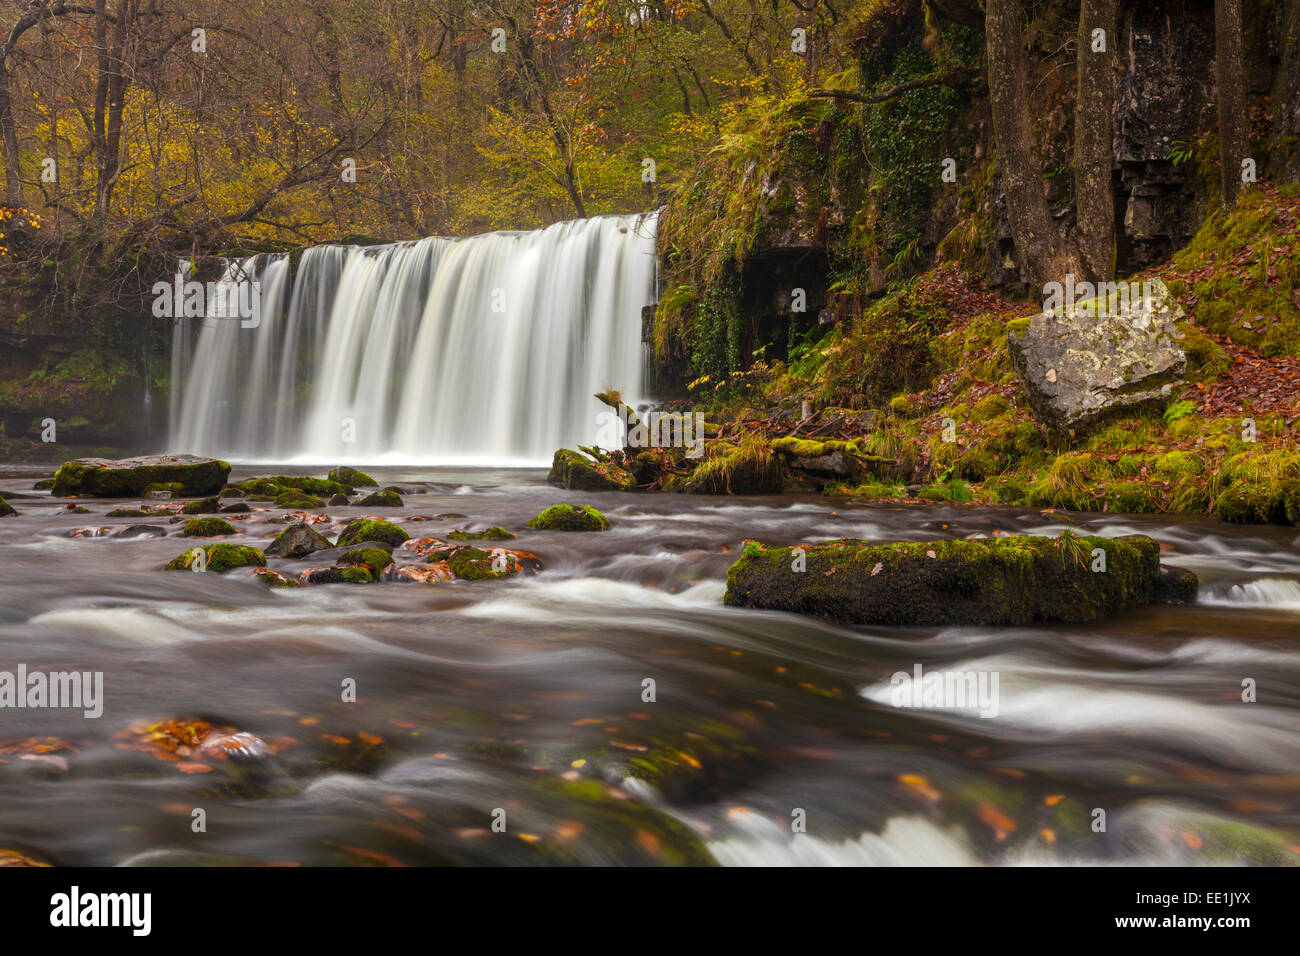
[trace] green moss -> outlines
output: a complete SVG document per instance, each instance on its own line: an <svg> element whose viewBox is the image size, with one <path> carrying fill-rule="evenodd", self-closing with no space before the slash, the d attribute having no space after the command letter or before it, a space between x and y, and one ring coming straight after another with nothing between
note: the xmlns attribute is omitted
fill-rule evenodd
<svg viewBox="0 0 1300 956"><path fill-rule="evenodd" d="M291 489L283 492L275 497L274 504L276 508L285 509L315 509L324 507L324 500L318 496L307 494Z"/></svg>
<svg viewBox="0 0 1300 956"><path fill-rule="evenodd" d="M459 541L478 540L507 540L517 537L502 526L494 526L487 529L475 532L453 531L447 534L448 539Z"/></svg>
<svg viewBox="0 0 1300 956"><path fill-rule="evenodd" d="M736 450L728 455L707 460L696 468L683 490L692 494L721 495L741 495L779 493L785 488L785 469L769 447L760 439L746 438Z"/></svg>
<svg viewBox="0 0 1300 956"><path fill-rule="evenodd" d="M907 625L944 625L963 624L1018 625L1041 621L1085 621L1149 602L1159 562L1159 544L1141 535L1121 538L1083 537L1070 534L1055 538L1019 536L966 540L947 540L880 545L848 540L804 546L804 571L795 571L793 548L747 548L728 571L726 604L811 613L842 622ZM1097 548L1106 554L1105 571L1093 571Z"/></svg>
<svg viewBox="0 0 1300 956"><path fill-rule="evenodd" d="M922 487L916 494L917 498L925 500L952 502L969 502L974 500L974 496L968 483L958 480L954 480L945 483L933 484Z"/></svg>
<svg viewBox="0 0 1300 956"><path fill-rule="evenodd" d="M472 547L464 547L452 552L446 559L447 565L457 578L473 581L482 580L491 580L508 577L518 573L518 564L507 554L504 571L497 571L493 566L495 554Z"/></svg>
<svg viewBox="0 0 1300 956"><path fill-rule="evenodd" d="M330 481L346 487L378 487L378 482L371 476L357 469L345 466L341 466L330 471L328 477Z"/></svg>
<svg viewBox="0 0 1300 956"><path fill-rule="evenodd" d="M527 522L527 527L539 530L576 531L602 531L610 529L610 522L601 512L589 505L578 506L567 504L558 504L549 507Z"/></svg>
<svg viewBox="0 0 1300 956"><path fill-rule="evenodd" d="M369 494L354 503L360 507L403 507L403 500L397 492L390 489L385 489Z"/></svg>
<svg viewBox="0 0 1300 956"><path fill-rule="evenodd" d="M549 483L569 489L595 491L633 490L637 484L631 473L608 460L595 460L580 452L569 449L560 449L555 452L551 469L547 479Z"/></svg>
<svg viewBox="0 0 1300 956"><path fill-rule="evenodd" d="M0 517L5 517L15 515L19 513L2 497L0 497Z"/></svg>
<svg viewBox="0 0 1300 956"><path fill-rule="evenodd" d="M346 547L368 541L378 541L396 548L409 539L409 534L399 526L389 522L377 519L357 518L348 523L339 536L336 543L336 547Z"/></svg>
<svg viewBox="0 0 1300 956"><path fill-rule="evenodd" d="M233 534L237 533L235 527L226 520L214 517L191 519L185 522L182 532L182 536L191 537L208 537Z"/></svg>
<svg viewBox="0 0 1300 956"><path fill-rule="evenodd" d="M384 569L393 563L392 555L383 549L372 547L364 547L347 551L336 560L338 565L354 565L365 564L377 571Z"/></svg>
<svg viewBox="0 0 1300 956"><path fill-rule="evenodd" d="M1211 483L1210 494L1217 497L1213 512L1222 520L1235 523L1261 523L1294 524L1300 511L1297 499L1300 494L1300 452L1284 449L1254 449L1223 460Z"/></svg>
<svg viewBox="0 0 1300 956"><path fill-rule="evenodd" d="M219 511L220 505L218 497L214 496L186 503L182 508L182 514L211 514Z"/></svg>
<svg viewBox="0 0 1300 956"><path fill-rule="evenodd" d="M264 554L258 549L251 546L221 543L192 548L178 556L165 566L164 570L190 570L201 551L205 554L207 572L220 573L234 568L252 566L264 567L266 563Z"/></svg>

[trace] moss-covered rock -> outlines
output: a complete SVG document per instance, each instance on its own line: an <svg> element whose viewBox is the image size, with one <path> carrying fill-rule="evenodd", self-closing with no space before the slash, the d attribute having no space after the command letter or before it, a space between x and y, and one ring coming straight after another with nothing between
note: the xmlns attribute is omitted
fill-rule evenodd
<svg viewBox="0 0 1300 956"><path fill-rule="evenodd" d="M560 449L555 452L551 468L547 478L548 482L567 489L591 491L630 491L636 487L636 481L631 473L610 460L598 460L571 449Z"/></svg>
<svg viewBox="0 0 1300 956"><path fill-rule="evenodd" d="M259 549L246 545L220 543L191 548L174 559L165 566L164 570L190 570L201 552L206 558L205 571L219 573L235 568L254 566L264 567L266 563L265 555Z"/></svg>
<svg viewBox="0 0 1300 956"><path fill-rule="evenodd" d="M557 504L549 507L527 522L527 526L536 530L581 531L602 531L610 529L610 522L600 511L588 505Z"/></svg>
<svg viewBox="0 0 1300 956"><path fill-rule="evenodd" d="M212 514L220 512L219 496L212 496L188 502L182 508L182 514Z"/></svg>
<svg viewBox="0 0 1300 956"><path fill-rule="evenodd" d="M706 459L680 488L688 494L727 495L772 494L783 492L785 486L786 470L780 458L762 440L746 439L731 453Z"/></svg>
<svg viewBox="0 0 1300 956"><path fill-rule="evenodd" d="M369 494L357 501L356 505L363 507L403 507L403 500L396 491L386 489Z"/></svg>
<svg viewBox="0 0 1300 956"><path fill-rule="evenodd" d="M457 530L446 534L449 539L458 541L481 540L507 540L517 537L502 526L494 526L484 530L471 532Z"/></svg>
<svg viewBox="0 0 1300 956"><path fill-rule="evenodd" d="M445 557L445 563L456 577L463 580L493 580L512 576L522 570L522 566L509 551L490 552L471 547L460 547Z"/></svg>
<svg viewBox="0 0 1300 956"><path fill-rule="evenodd" d="M325 500L318 496L304 493L294 489L283 491L275 497L274 504L276 508L297 510L302 509L313 509L325 507Z"/></svg>
<svg viewBox="0 0 1300 956"><path fill-rule="evenodd" d="M5 517L15 515L19 513L2 497L0 497L0 517Z"/></svg>
<svg viewBox="0 0 1300 956"><path fill-rule="evenodd" d="M314 568L304 572L299 579L302 583L311 585L340 583L357 584L370 584L378 580L376 571L366 564Z"/></svg>
<svg viewBox="0 0 1300 956"><path fill-rule="evenodd" d="M233 534L237 532L234 526L224 519L212 517L194 518L186 521L181 534L187 537L208 537Z"/></svg>
<svg viewBox="0 0 1300 956"><path fill-rule="evenodd" d="M179 494L188 497L216 495L225 484L231 467L227 462L190 455L174 456L148 456L115 460L96 458L84 458L65 462L56 473L51 490L55 496L142 497L153 486L159 484L175 485Z"/></svg>
<svg viewBox="0 0 1300 956"><path fill-rule="evenodd" d="M1057 539L1026 536L888 544L846 540L817 545L767 548L748 541L740 559L729 569L725 601L729 605L810 613L845 623L908 625L1020 625L1043 621L1077 622L1091 620L1150 602L1159 565L1159 545L1147 536L1079 537L1067 532Z"/></svg>
<svg viewBox="0 0 1300 956"><path fill-rule="evenodd" d="M371 476L357 469L345 466L339 466L328 473L329 480L345 486L354 487L378 487L378 482Z"/></svg>
<svg viewBox="0 0 1300 956"><path fill-rule="evenodd" d="M350 550L341 555L337 560L337 564L346 566L366 564L376 571L379 571L394 563L390 553L380 548L370 547L363 547Z"/></svg>
<svg viewBox="0 0 1300 956"><path fill-rule="evenodd" d="M350 502L348 496L345 494L340 493L331 496L326 504L331 507L336 507L347 506Z"/></svg>
<svg viewBox="0 0 1300 956"><path fill-rule="evenodd" d="M350 522L338 536L337 547L346 547L368 541L382 542L396 548L409 539L409 534L398 525L378 519L358 518Z"/></svg>

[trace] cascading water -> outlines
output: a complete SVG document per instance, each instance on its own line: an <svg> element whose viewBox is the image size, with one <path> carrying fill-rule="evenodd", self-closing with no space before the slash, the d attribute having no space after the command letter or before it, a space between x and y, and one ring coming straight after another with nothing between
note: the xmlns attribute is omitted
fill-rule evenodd
<svg viewBox="0 0 1300 956"><path fill-rule="evenodd" d="M645 362L640 310L655 299L655 213L564 222L535 232L504 232L457 240L437 238L372 247L319 246L307 249L294 269L287 255L266 255L229 263L216 286L223 296L250 279L260 287L257 321L225 316L209 302L205 316L177 319L173 337L170 450L244 461L514 463L548 461L555 448L594 442L604 407L593 394L613 387L631 401L640 395Z"/></svg>

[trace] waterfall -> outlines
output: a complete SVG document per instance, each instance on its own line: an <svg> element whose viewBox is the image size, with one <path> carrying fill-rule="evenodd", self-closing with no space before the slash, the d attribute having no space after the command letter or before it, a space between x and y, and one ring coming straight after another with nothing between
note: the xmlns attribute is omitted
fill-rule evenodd
<svg viewBox="0 0 1300 956"><path fill-rule="evenodd" d="M548 462L555 448L594 443L604 406L592 395L612 387L632 402L641 395L645 357L641 334L641 308L655 300L655 213L564 222L534 232L502 232L461 239L434 238L376 246L318 246L305 249L295 265L286 253L228 261L202 304L175 321L172 344L169 451L217 456L235 461L519 464ZM220 307L256 289L254 317Z"/></svg>

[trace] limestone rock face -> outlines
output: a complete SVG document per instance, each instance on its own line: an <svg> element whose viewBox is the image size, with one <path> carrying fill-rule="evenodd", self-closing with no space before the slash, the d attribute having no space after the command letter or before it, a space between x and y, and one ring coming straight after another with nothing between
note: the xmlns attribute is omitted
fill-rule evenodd
<svg viewBox="0 0 1300 956"><path fill-rule="evenodd" d="M1072 440L1087 436L1109 417L1167 403L1186 371L1187 358L1179 344L1176 323L1184 314L1162 281L1156 280L1142 286L1142 293L1134 296L1104 296L1066 305L1010 324L1007 338L1010 355L1035 416L1047 428Z"/></svg>

